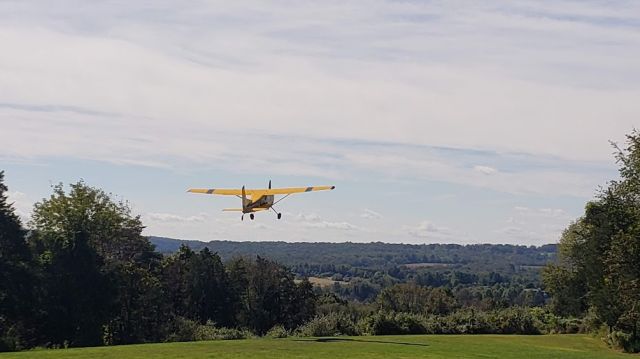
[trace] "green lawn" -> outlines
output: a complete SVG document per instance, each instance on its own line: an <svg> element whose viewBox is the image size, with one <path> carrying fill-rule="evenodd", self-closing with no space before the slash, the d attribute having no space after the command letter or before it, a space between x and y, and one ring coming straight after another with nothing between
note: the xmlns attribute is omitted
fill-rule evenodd
<svg viewBox="0 0 640 359"><path fill-rule="evenodd" d="M136 345L90 348L79 348L60 350L43 350L0 354L0 359L17 358L185 358L326 358L332 359L347 358L489 358L596 358L600 359L613 358L637 358L638 356L620 353L607 348L599 339L584 335L556 335L534 336L496 335L419 335L414 336L396 336L265 339Z"/></svg>

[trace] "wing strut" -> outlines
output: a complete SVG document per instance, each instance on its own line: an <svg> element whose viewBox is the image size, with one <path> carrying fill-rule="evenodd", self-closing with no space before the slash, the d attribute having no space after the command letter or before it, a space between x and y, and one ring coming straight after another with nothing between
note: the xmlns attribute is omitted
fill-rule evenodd
<svg viewBox="0 0 640 359"><path fill-rule="evenodd" d="M290 194L292 193L288 194L278 200L274 203L273 204L272 206L278 203L286 198L290 195L292 195Z"/></svg>

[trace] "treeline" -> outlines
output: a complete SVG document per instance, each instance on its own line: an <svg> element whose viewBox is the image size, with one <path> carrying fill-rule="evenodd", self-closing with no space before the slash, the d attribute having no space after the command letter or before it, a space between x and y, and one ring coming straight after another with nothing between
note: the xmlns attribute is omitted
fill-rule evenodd
<svg viewBox="0 0 640 359"><path fill-rule="evenodd" d="M471 272L500 271L514 273L531 266L544 266L556 258L556 245L532 246L501 244L481 244L469 245L447 244L397 244L376 242L368 243L334 243L244 242L222 241L205 242L190 240L181 240L159 237L149 237L160 253L173 253L184 243L195 251L206 247L220 255L224 260L239 256L260 256L267 257L289 266L297 273L308 276L324 276L340 273L346 275L361 276L359 271L375 271L399 267L409 264L443 264L451 268L467 269Z"/></svg>
<svg viewBox="0 0 640 359"><path fill-rule="evenodd" d="M305 280L297 282L288 268L260 257L254 259L236 258L223 264L219 256L205 249L197 253L183 246L177 253L164 257L155 251L148 239L141 235L143 227L139 217L132 215L126 203L114 203L107 194L81 182L73 185L67 194L61 185L55 187L51 197L35 205L27 233L8 202L0 171L0 351L16 350L38 346L48 347L89 346L193 339L194 331L202 326L239 328L261 335L276 325L290 331L315 316L315 296L311 284Z"/></svg>
<svg viewBox="0 0 640 359"><path fill-rule="evenodd" d="M366 304L342 300L337 295L325 294L318 298L317 316L297 330L294 334L310 336L357 335L440 334L530 334L577 333L589 330L588 323L581 319L573 318L565 318L554 314L547 307L536 307L516 306L499 308L490 306L484 308L458 301L452 291L441 288L431 288L408 283L391 286L383 290L373 303Z"/></svg>

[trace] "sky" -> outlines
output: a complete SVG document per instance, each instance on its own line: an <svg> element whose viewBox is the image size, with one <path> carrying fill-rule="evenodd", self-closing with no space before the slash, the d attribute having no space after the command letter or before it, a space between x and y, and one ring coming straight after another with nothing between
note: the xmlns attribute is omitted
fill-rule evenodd
<svg viewBox="0 0 640 359"><path fill-rule="evenodd" d="M640 3L635 1L179 1L4 1L0 2L0 163L16 210L27 222L33 204L51 195L51 185L82 180L129 202L135 214L141 215L147 235L204 240L301 241L423 243L504 243L538 245L557 242L564 228L583 213L585 203L618 174L610 141L623 143L625 135L640 123ZM255 221L241 221L237 213L221 212L222 208L239 206L239 199L185 193L189 187L229 188L266 186L270 179L275 186L336 185L335 191L292 195L276 206L284 217L278 221L273 213L259 213Z"/></svg>

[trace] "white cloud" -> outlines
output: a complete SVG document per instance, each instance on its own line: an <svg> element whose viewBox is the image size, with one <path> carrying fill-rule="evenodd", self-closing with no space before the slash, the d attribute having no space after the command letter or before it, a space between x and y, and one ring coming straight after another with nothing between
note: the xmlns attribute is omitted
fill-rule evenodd
<svg viewBox="0 0 640 359"><path fill-rule="evenodd" d="M398 179L413 178L448 182L482 188L488 188L496 191L521 194L569 195L583 197L590 197L597 186L605 181L606 175L603 170L588 171L571 168L561 168L562 161L550 160L542 165L535 159L525 156L504 157L509 165L521 167L523 163L531 162L531 166L536 168L522 168L508 172L492 171L488 167L470 170L466 164L467 160L460 150L455 157L449 154L441 153L434 149L397 146L387 147L379 145L349 151L344 157L353 167ZM487 153L474 156L492 156Z"/></svg>
<svg viewBox="0 0 640 359"><path fill-rule="evenodd" d="M416 226L404 226L403 229L409 236L420 242L433 243L469 243L470 239L466 235L462 233L447 227L436 225L431 221L423 220Z"/></svg>
<svg viewBox="0 0 640 359"><path fill-rule="evenodd" d="M414 228L409 230L409 234L418 237L428 237L432 233L440 233L449 231L446 227L439 227L435 225L429 221L422 221L418 226Z"/></svg>
<svg viewBox="0 0 640 359"><path fill-rule="evenodd" d="M476 171L486 175L490 175L494 174L498 172L495 168L487 166L486 166L477 165L472 168Z"/></svg>
<svg viewBox="0 0 640 359"><path fill-rule="evenodd" d="M558 241L563 231L575 217L568 213L566 210L558 208L534 208L522 206L515 206L511 215L506 220L507 225L494 230L494 233L498 235L497 241L516 243L539 244L554 243Z"/></svg>
<svg viewBox="0 0 640 359"><path fill-rule="evenodd" d="M67 4L65 13L33 4L4 3L0 6L5 14L0 31L0 44L4 50L0 63L0 89L5 106L0 115L13 121L1 138L13 156L63 155L162 164L169 157L184 159L221 155L239 148L238 141L217 145L227 132L243 133L246 138L267 134L370 141L521 152L585 160L610 160L609 139L619 139L636 122L640 48L636 29L631 26L606 26L605 19L629 19L628 5L614 6L523 3L501 7L468 2L462 12L459 6L377 1L365 6L360 3L301 3L291 4L252 2L222 6L205 2L187 7L172 1L154 5L128 4L125 8L109 3L79 7ZM612 15L566 15L572 12L594 14L603 11ZM39 146L25 146L38 140Z"/></svg>
<svg viewBox="0 0 640 359"><path fill-rule="evenodd" d="M319 222L323 219L320 216L314 213L304 214L306 213L299 213L294 216L295 220L310 222Z"/></svg>
<svg viewBox="0 0 640 359"><path fill-rule="evenodd" d="M360 214L360 217L366 219L380 219L384 217L379 213L375 211L369 209L365 209L364 208L363 213Z"/></svg>
<svg viewBox="0 0 640 359"><path fill-rule="evenodd" d="M23 223L24 225L29 221L34 203L34 201L30 199L28 195L22 192L18 191L9 191L5 194L7 194L8 203L12 204L15 212Z"/></svg>
<svg viewBox="0 0 640 359"><path fill-rule="evenodd" d="M146 213L143 217L145 220L155 222L203 222L207 219L207 215L203 213L199 214L200 215L185 216L169 213Z"/></svg>
<svg viewBox="0 0 640 359"><path fill-rule="evenodd" d="M339 230L346 231L360 231L364 229L356 225L343 221L332 221L323 219L322 217L315 213L299 213L292 216L292 218L304 227L309 228L323 228ZM290 213L285 213L286 216L289 217Z"/></svg>
<svg viewBox="0 0 640 359"><path fill-rule="evenodd" d="M360 231L361 227L352 224L347 222L338 222L322 221L317 222L308 222L304 223L305 226L315 228L324 228L340 230L347 231Z"/></svg>

